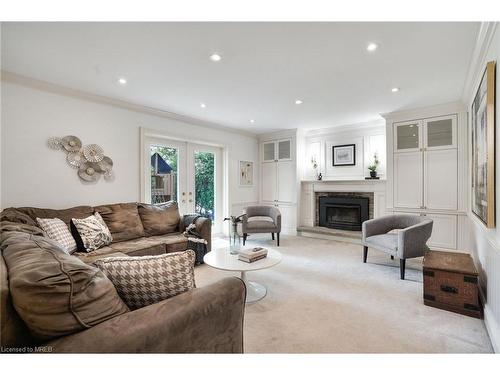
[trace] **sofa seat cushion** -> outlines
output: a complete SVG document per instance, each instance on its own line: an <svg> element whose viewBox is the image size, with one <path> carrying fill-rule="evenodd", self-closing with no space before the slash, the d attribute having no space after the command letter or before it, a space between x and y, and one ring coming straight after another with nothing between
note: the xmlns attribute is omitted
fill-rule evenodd
<svg viewBox="0 0 500 375"><path fill-rule="evenodd" d="M142 237L131 240L115 243L109 245L116 253L116 251L124 253L130 256L157 255L164 254L166 253L166 246L164 242L160 240L154 238L148 237Z"/></svg>
<svg viewBox="0 0 500 375"><path fill-rule="evenodd" d="M93 253L86 255L88 256L80 257L80 258L84 263L88 264L92 264L96 261L100 259L106 258L121 257L126 257L127 255L123 253L119 252L112 252L108 254L99 254L97 255Z"/></svg>
<svg viewBox="0 0 500 375"><path fill-rule="evenodd" d="M95 211L99 212L99 213L105 222L111 233L113 238L113 242L120 242L144 236L144 229L138 212L137 203L117 203L119 204L104 205L95 207Z"/></svg>
<svg viewBox="0 0 500 375"><path fill-rule="evenodd" d="M89 264L93 262L95 259L103 257L111 256L111 254L118 253L125 255L124 253L118 252L114 249L108 246L103 247L89 253L85 252L77 252L73 253L73 255L81 260L85 263Z"/></svg>
<svg viewBox="0 0 500 375"><path fill-rule="evenodd" d="M364 242L368 245L377 249L384 251L389 251L395 253L397 252L398 238L397 233L389 233L385 234L367 237Z"/></svg>
<svg viewBox="0 0 500 375"><path fill-rule="evenodd" d="M154 205L139 203L138 209L146 236L150 236L161 235L176 232L179 226L180 218L177 202L172 201L158 205Z"/></svg>
<svg viewBox="0 0 500 375"><path fill-rule="evenodd" d="M178 232L167 235L150 237L150 239L161 241L162 243L166 245L166 252L168 253L182 251L187 250L188 241L186 237Z"/></svg>
<svg viewBox="0 0 500 375"><path fill-rule="evenodd" d="M251 222L260 221L270 222L272 223L274 222L272 218L268 216L251 216L253 217L248 217L247 222Z"/></svg>
<svg viewBox="0 0 500 375"><path fill-rule="evenodd" d="M54 241L40 236L33 236L25 233L11 232L3 235L1 241L1 247L8 270L10 290L14 307L35 338L40 341L44 341L61 336L68 335L89 328L109 319L130 311L118 295L112 283L99 269L86 264L76 257L68 254L61 250Z"/></svg>
<svg viewBox="0 0 500 375"><path fill-rule="evenodd" d="M188 291L195 287L194 270L195 253L191 250L187 251L153 256L106 258L95 261L95 265L102 270L115 286L119 294L128 307L133 310L147 306Z"/></svg>

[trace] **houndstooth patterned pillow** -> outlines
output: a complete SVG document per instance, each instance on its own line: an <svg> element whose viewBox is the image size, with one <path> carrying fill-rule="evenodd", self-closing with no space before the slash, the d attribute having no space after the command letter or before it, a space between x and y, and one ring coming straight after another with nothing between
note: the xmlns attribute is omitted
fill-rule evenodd
<svg viewBox="0 0 500 375"><path fill-rule="evenodd" d="M113 283L119 295L128 307L133 310L159 302L195 288L194 269L195 253L191 250L154 256L119 257L99 259L94 263Z"/></svg>
<svg viewBox="0 0 500 375"><path fill-rule="evenodd" d="M62 220L57 218L49 219L36 218L39 226L45 233L47 237L57 242L62 248L66 253L71 254L77 249L77 245L68 227Z"/></svg>

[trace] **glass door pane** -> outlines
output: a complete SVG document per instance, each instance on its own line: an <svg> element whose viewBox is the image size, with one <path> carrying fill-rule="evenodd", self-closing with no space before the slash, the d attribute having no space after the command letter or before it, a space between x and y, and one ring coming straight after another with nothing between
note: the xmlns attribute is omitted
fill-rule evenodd
<svg viewBox="0 0 500 375"><path fill-rule="evenodd" d="M274 161L275 159L275 142L269 142L263 144L263 160L266 161Z"/></svg>
<svg viewBox="0 0 500 375"><path fill-rule="evenodd" d="M446 119L441 119L429 121L426 122L427 134L427 147L449 146L453 145L453 121L451 117Z"/></svg>
<svg viewBox="0 0 500 375"><path fill-rule="evenodd" d="M278 160L290 160L291 158L291 140L284 140L278 142Z"/></svg>
<svg viewBox="0 0 500 375"><path fill-rule="evenodd" d="M179 153L177 148L170 147L159 145L150 145L151 163L151 204L159 204L171 201L178 201L178 175Z"/></svg>
<svg viewBox="0 0 500 375"><path fill-rule="evenodd" d="M419 149L419 124L417 123L412 124L396 125L395 129L396 133L396 144L397 150Z"/></svg>
<svg viewBox="0 0 500 375"><path fill-rule="evenodd" d="M204 151L194 151L194 171L195 175L194 200L194 208L195 212L212 220L212 226L215 222L215 153Z"/></svg>

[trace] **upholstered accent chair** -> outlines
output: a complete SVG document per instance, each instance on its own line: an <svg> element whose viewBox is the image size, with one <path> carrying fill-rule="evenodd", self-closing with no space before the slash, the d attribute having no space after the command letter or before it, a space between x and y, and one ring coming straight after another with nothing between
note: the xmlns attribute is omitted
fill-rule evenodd
<svg viewBox="0 0 500 375"><path fill-rule="evenodd" d="M276 233L277 242L277 246L279 246L280 233L281 229L281 213L276 207L270 206L250 206L245 209L245 214L242 218L243 245L245 245L246 240L249 233L271 233L272 239L273 241Z"/></svg>
<svg viewBox="0 0 500 375"><path fill-rule="evenodd" d="M405 274L405 261L409 258L421 257L429 248L426 244L432 233L433 221L424 216L410 215L390 215L375 219L365 221L362 225L362 243L364 247L363 256L363 262L366 263L368 250L368 246L390 254L391 258L398 257L400 260L400 278L404 280Z"/></svg>

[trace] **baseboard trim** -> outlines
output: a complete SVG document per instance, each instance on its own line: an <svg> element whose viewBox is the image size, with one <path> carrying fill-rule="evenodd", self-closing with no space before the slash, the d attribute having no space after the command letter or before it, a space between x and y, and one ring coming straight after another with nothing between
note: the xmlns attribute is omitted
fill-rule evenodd
<svg viewBox="0 0 500 375"><path fill-rule="evenodd" d="M493 312L490 310L487 304L484 308L484 322L491 342L495 353L500 353L500 327L498 323L495 319Z"/></svg>

